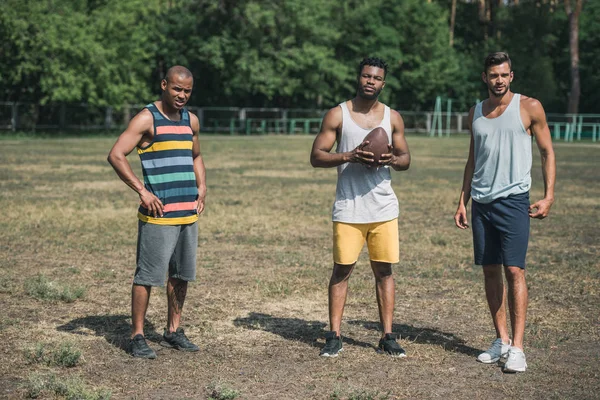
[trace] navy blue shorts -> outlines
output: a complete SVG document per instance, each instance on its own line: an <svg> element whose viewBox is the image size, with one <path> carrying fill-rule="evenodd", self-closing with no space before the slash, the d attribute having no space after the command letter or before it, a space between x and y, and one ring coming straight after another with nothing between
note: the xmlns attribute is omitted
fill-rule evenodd
<svg viewBox="0 0 600 400"><path fill-rule="evenodd" d="M473 201L471 218L474 247L474 256L475 264L482 265L501 264L505 266L516 266L524 269L529 237L530 220L529 213L529 192L512 196L495 200L488 204L484 204Z"/></svg>

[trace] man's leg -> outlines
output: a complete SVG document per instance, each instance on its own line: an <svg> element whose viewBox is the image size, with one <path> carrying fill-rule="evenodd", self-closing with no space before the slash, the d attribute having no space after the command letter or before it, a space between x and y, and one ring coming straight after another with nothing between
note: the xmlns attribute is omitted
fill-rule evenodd
<svg viewBox="0 0 600 400"><path fill-rule="evenodd" d="M332 274L330 279L328 291L329 295L329 310L330 330L336 333L337 337L340 335L341 323L342 318L347 295L348 285L348 281L355 265L356 264L344 265L334 263Z"/></svg>
<svg viewBox="0 0 600 400"><path fill-rule="evenodd" d="M177 278L170 277L168 280L166 289L168 302L168 316L167 329L169 333L175 332L179 326L180 323L182 310L187 292L188 282Z"/></svg>
<svg viewBox="0 0 600 400"><path fill-rule="evenodd" d="M507 327L506 312L506 291L504 285L501 265L483 265L486 297L496 332L497 338L501 338L503 343L509 343L509 336Z"/></svg>
<svg viewBox="0 0 600 400"><path fill-rule="evenodd" d="M138 334L144 335L144 325L145 317L149 301L151 290L151 286L147 286L134 284L132 286L132 300L131 304L132 322L132 328L131 339Z"/></svg>
<svg viewBox="0 0 600 400"><path fill-rule="evenodd" d="M391 263L371 261L371 267L375 276L376 288L376 294L380 319L382 327L382 337L384 337L386 333L392 333L393 314L395 302L395 285L392 270Z"/></svg>
<svg viewBox="0 0 600 400"><path fill-rule="evenodd" d="M197 221L192 224L178 226L180 231L176 245L173 254L169 263L169 276L166 289L168 305L167 322L167 326L164 331L162 345L166 347L175 348L182 351L198 351L200 348L189 340L180 326L182 311L187 292L188 282L195 280L196 274L196 252L198 244L198 232Z"/></svg>
<svg viewBox="0 0 600 400"><path fill-rule="evenodd" d="M519 267L511 266L507 266L505 270L508 286L508 301L510 313L513 338L513 346L523 350L523 344L525 325L526 315L528 300L528 294L525 277L525 270Z"/></svg>
<svg viewBox="0 0 600 400"><path fill-rule="evenodd" d="M132 320L132 328L131 339L128 345L128 352L134 357L152 359L156 358L156 353L148 346L144 336L144 323L150 295L151 291L151 286L141 285L133 283L132 288L132 300L131 304Z"/></svg>

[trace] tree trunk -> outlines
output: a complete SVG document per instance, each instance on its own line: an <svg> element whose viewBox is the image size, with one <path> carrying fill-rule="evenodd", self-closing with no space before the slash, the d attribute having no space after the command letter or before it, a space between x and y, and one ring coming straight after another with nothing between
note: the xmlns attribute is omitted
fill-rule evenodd
<svg viewBox="0 0 600 400"><path fill-rule="evenodd" d="M569 39L570 63L571 87L568 102L568 107L567 112L574 114L578 113L579 104L581 89L579 69L579 53L578 44L579 17L582 7L582 0L574 0L574 7L571 6L571 0L565 0L565 9L568 17L569 25Z"/></svg>
<svg viewBox="0 0 600 400"><path fill-rule="evenodd" d="M450 47L453 47L454 35L456 12L457 0L452 0L451 5L451 11L449 35L449 43Z"/></svg>

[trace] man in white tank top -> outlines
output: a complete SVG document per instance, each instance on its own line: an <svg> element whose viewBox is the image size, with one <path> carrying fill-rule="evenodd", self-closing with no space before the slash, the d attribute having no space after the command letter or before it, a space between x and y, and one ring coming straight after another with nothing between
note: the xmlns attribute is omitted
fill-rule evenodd
<svg viewBox="0 0 600 400"><path fill-rule="evenodd" d="M410 155L404 135L404 125L401 115L377 100L385 84L387 65L379 58L366 58L359 64L357 93L354 98L331 109L324 117L320 131L314 141L310 159L312 166L326 168L337 167L338 179L333 210L334 265L329 285L329 307L330 331L326 335L326 344L319 355L333 358L342 350L341 323L346 297L349 278L365 242L368 246L371 267L376 281L376 291L382 328L382 333L378 348L380 352L396 357L405 357L405 352L396 341L397 337L392 331L392 320L395 298L395 289L391 264L399 262L398 223L398 201L391 185L390 167L397 171L409 169ZM369 132L378 127L384 128L388 136L389 153L382 155L378 165L373 165L374 154L363 150L366 143L364 139ZM336 153L330 152L337 141Z"/></svg>
<svg viewBox="0 0 600 400"><path fill-rule="evenodd" d="M466 205L473 198L471 219L474 244L475 264L483 266L486 295L497 336L489 349L478 356L478 361L490 364L498 362L506 372L525 372L527 365L523 349L523 342L528 296L525 278L525 259L529 236L529 218L543 219L548 215L554 200L555 160L550 133L542 105L538 100L511 92L510 85L513 79L509 54L500 52L491 54L485 60L482 78L488 89L489 98L470 109L468 122L471 133L470 150L464 173L462 189L457 210L454 218L458 229L468 229ZM529 200L532 136L534 136L541 155L545 191L544 198L530 205ZM511 342L507 328L506 305L507 294L513 338ZM504 289L502 265L508 285L508 295Z"/></svg>

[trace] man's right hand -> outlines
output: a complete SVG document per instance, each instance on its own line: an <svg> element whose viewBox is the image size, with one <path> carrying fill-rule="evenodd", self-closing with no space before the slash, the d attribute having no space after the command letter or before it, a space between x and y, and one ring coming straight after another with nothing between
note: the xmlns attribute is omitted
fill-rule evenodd
<svg viewBox="0 0 600 400"><path fill-rule="evenodd" d="M153 215L156 219L158 216L163 217L164 211L163 212L164 207L162 202L153 194L144 188L139 194L140 198L140 204L148 210L149 214Z"/></svg>
<svg viewBox="0 0 600 400"><path fill-rule="evenodd" d="M374 162L374 154L371 152L363 151L364 147L368 145L370 141L364 141L358 146L350 152L349 158L349 162L354 163L360 163L368 166L372 166Z"/></svg>
<svg viewBox="0 0 600 400"><path fill-rule="evenodd" d="M458 208L454 217L454 220L457 227L461 229L466 229L469 227L467 217L466 207L461 203Z"/></svg>

